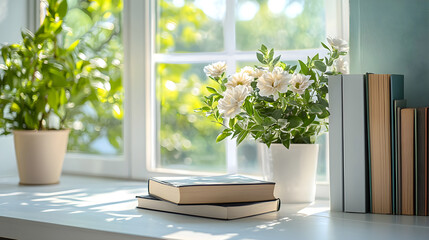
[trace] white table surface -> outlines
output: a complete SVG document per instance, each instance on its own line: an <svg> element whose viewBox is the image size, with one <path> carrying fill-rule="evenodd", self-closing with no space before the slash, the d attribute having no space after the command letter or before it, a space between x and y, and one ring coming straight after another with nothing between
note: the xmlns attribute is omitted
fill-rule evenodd
<svg viewBox="0 0 429 240"><path fill-rule="evenodd" d="M282 204L280 212L229 221L202 218L147 210L136 209L137 201L134 196L147 193L146 182L74 176L62 176L60 184L45 186L20 186L16 177L0 178L0 237L24 240L29 239L64 239L180 239L214 239L225 240L248 239L323 239L429 239L429 217L400 216L330 212L327 201L318 201L313 204Z"/></svg>

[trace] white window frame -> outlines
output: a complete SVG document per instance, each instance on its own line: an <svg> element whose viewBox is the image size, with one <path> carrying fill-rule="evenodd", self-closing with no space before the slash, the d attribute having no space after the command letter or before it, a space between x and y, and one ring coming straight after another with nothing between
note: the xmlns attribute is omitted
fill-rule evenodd
<svg viewBox="0 0 429 240"><path fill-rule="evenodd" d="M201 174L208 174L203 172L155 168L156 144L154 140L156 135L155 122L155 97L154 81L155 77L153 69L155 60L169 63L185 63L226 60L229 70L235 69L235 61L247 61L255 56L255 52L241 52L235 55L231 54L235 46L235 37L232 33L235 24L225 24L224 35L227 39L224 52L216 53L192 54L192 61L183 54L154 54L154 42L152 38L154 34L156 14L154 0L143 1L139 0L124 0L123 19L124 68L123 73L123 81L125 93L124 106L124 154L120 156L112 156L81 154L67 154L63 172L92 175L109 176L137 179L145 179L154 176ZM349 12L347 0L325 0L326 7L326 31L328 36L338 36L348 41ZM284 61L300 59L305 60L307 56L322 52L322 48L305 50L280 51L276 52L282 55ZM231 173L236 172L237 168L235 153L235 144L230 140L228 144L231 161L227 163L227 172ZM227 5L226 21L234 21L234 11L227 11L234 8L235 1L226 0ZM318 189L323 191L317 196L328 197L328 183L320 183Z"/></svg>

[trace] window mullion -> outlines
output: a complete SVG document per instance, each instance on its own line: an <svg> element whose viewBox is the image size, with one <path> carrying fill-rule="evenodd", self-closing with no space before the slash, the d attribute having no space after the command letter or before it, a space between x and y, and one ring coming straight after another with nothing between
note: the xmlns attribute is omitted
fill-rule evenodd
<svg viewBox="0 0 429 240"><path fill-rule="evenodd" d="M235 56L236 50L235 27L235 1L226 0L226 13L224 21L224 45L227 58L226 60L227 66L227 75L230 75L234 73L236 68L236 60ZM237 150L236 141L229 138L226 142L227 173L237 173L238 169L237 154Z"/></svg>

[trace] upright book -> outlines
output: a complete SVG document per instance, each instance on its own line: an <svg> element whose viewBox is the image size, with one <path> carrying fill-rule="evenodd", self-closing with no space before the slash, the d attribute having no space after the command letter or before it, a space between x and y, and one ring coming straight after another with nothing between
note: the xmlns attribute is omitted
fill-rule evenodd
<svg viewBox="0 0 429 240"><path fill-rule="evenodd" d="M368 109L369 150L370 186L371 190L370 194L371 198L371 213L392 214L395 207L395 201L392 195L395 188L392 182L392 176L394 173L392 166L394 161L394 138L392 134L394 131L394 125L392 122L394 118L394 100L400 99L404 98L403 90L404 83L402 75L379 74L368 74L368 90Z"/></svg>
<svg viewBox="0 0 429 240"><path fill-rule="evenodd" d="M254 179L239 175L222 175L220 176L209 176L179 177L157 177L149 179L148 186L149 194L162 199L178 204L205 204L224 203L245 202L266 201L275 199L274 194L274 189L275 183Z"/></svg>
<svg viewBox="0 0 429 240"><path fill-rule="evenodd" d="M416 201L416 215L425 216L427 212L427 164L427 151L428 141L427 137L428 130L427 126L428 116L428 107L423 107L421 108L417 108L417 160L415 168L416 178L415 176L416 181L415 185L416 195L415 193Z"/></svg>
<svg viewBox="0 0 429 240"><path fill-rule="evenodd" d="M368 168L367 154L367 137L366 114L365 81L366 75L359 74L357 75L343 75L343 126L344 170L344 212L367 213L369 210Z"/></svg>
<svg viewBox="0 0 429 240"><path fill-rule="evenodd" d="M280 210L280 202L278 199L259 202L237 203L215 204L180 205L164 201L148 195L137 196L138 202L138 208L168 212L196 216L220 219L228 220L252 216L270 212L274 212Z"/></svg>
<svg viewBox="0 0 429 240"><path fill-rule="evenodd" d="M401 210L400 214L407 215L415 215L415 177L414 172L416 152L416 115L416 109L412 108L405 108L401 110L401 119L400 123L401 133L400 137L401 147L400 175L401 175L400 189L401 193Z"/></svg>
<svg viewBox="0 0 429 240"><path fill-rule="evenodd" d="M400 172L400 165L401 147L400 142L401 136L400 121L401 117L400 112L401 114L401 109L406 107L407 100L394 100L394 128L395 126L394 135L395 147L394 156L394 174L393 178L394 190L393 196L395 200L395 205L394 214L400 214L401 210L401 198L400 194L401 192L400 187L401 183Z"/></svg>
<svg viewBox="0 0 429 240"><path fill-rule="evenodd" d="M330 194L330 205L331 211L344 211L344 196L343 191L344 187L343 183L344 179L343 170L343 119L343 82L342 75L335 75L333 76L329 76L328 80L329 92L329 108L330 112L329 121L329 148Z"/></svg>

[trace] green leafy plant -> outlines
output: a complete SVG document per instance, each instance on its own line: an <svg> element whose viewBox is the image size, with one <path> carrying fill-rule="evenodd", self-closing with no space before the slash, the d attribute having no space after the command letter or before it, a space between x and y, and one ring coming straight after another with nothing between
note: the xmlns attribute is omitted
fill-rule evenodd
<svg viewBox="0 0 429 240"><path fill-rule="evenodd" d="M224 126L223 130L217 137L218 142L230 136L237 139L237 145L249 136L269 146L273 143L281 143L287 148L293 143L314 143L317 137L324 129L328 129L327 119L329 115L327 98L328 88L328 75L335 75L347 72L347 66L343 56L347 54L348 48L347 43L340 39L328 39L330 47L322 42L322 46L328 50L326 57L320 57L318 53L313 58L308 57L306 62L298 61L299 65L289 65L280 61L281 56L275 56L274 49L269 49L263 44L256 56L262 66L245 67L228 78L225 73L226 65L223 61L206 66L204 70L207 76L218 84L218 88L206 87L211 95L203 97L204 106L198 110L204 113L208 117L213 118L215 122Z"/></svg>
<svg viewBox="0 0 429 240"><path fill-rule="evenodd" d="M22 42L2 46L1 51L2 59L4 63L0 65L1 70L0 77L0 126L2 135L10 134L13 129L37 130L56 129L63 129L70 109L84 103L87 96L95 93L87 78L79 78L80 74L85 72L85 67L91 63L76 58L77 53L75 49L79 43L79 39L66 45L62 40L63 22L68 10L67 0L49 0L45 18L42 24L34 34L28 30L22 30Z"/></svg>

